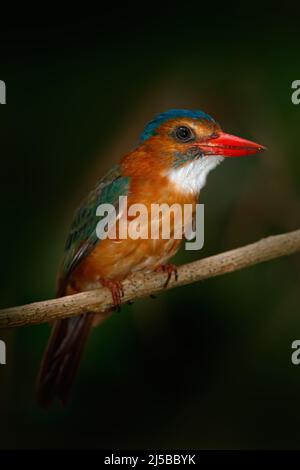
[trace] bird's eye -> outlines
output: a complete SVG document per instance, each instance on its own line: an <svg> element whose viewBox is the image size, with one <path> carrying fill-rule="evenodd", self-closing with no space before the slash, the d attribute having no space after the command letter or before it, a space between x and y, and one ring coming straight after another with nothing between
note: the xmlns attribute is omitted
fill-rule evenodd
<svg viewBox="0 0 300 470"><path fill-rule="evenodd" d="M189 127L185 126L180 126L175 130L175 134L176 138L182 142L188 142L194 139L195 137L194 133L193 132Z"/></svg>

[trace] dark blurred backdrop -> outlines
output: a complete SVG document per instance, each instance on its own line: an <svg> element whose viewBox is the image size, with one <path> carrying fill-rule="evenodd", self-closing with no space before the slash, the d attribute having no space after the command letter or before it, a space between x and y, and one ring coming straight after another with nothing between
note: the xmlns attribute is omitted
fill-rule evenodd
<svg viewBox="0 0 300 470"><path fill-rule="evenodd" d="M248 4L236 8L173 3L161 5L155 3L142 7L107 5L80 17L72 12L45 11L37 21L31 15L3 17L0 38L0 78L7 84L7 105L0 106L1 177L1 306L12 306L50 298L55 295L55 277L74 208L102 174L135 144L144 125L155 114L174 107L202 109L215 117L226 131L260 142L268 147L268 152L260 156L228 161L210 176L201 200L205 205L205 248L200 252L180 252L175 261L183 263L257 240L262 237L300 227L300 162L299 139L300 108L291 103L291 82L300 78L299 48L299 16L294 12L249 9ZM243 271L164 293L154 300L142 300L123 308L92 334L69 407L63 409L57 405L47 411L39 409L35 402L34 385L37 369L49 332L47 324L0 333L7 342L7 365L0 368L0 448L300 448L300 368L291 364L291 342L300 338L300 255L259 265Z"/></svg>

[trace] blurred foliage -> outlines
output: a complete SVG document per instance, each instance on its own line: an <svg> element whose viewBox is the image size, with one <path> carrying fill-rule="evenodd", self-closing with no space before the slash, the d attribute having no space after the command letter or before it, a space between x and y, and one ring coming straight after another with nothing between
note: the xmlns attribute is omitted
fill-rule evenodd
<svg viewBox="0 0 300 470"><path fill-rule="evenodd" d="M7 105L0 108L1 138L1 244L2 248L1 306L10 306L54 297L56 273L73 210L96 180L135 144L144 125L156 113L173 107L199 108L214 116L225 130L262 143L270 149L263 156L229 160L211 175L200 200L205 204L205 247L200 253L180 252L175 259L179 264L251 242L261 237L300 228L300 175L299 136L300 108L291 103L291 82L300 77L298 24L293 20L284 27L279 14L276 23L252 24L233 15L230 23L222 23L222 11L214 22L196 14L186 22L179 12L171 12L160 20L152 14L117 22L112 15L91 26L87 23L56 29L6 27L7 41L1 44L1 77L7 84ZM0 396L1 448L143 448L299 448L299 417L300 370L291 364L291 342L300 338L299 293L300 256L277 260L226 276L167 292L156 299L143 300L125 307L92 334L70 404L65 410L56 405L48 411L38 409L34 397L35 374L49 333L49 326L43 325L0 333L8 345L8 365L0 369Z"/></svg>

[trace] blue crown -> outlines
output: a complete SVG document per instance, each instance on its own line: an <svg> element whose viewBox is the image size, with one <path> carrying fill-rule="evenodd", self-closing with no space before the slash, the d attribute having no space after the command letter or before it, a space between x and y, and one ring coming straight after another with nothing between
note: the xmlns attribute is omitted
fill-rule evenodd
<svg viewBox="0 0 300 470"><path fill-rule="evenodd" d="M199 110L174 109L172 109L158 115L146 125L141 135L140 140L142 142L151 137L156 133L157 128L161 126L165 122L171 119L181 118L204 119L214 122L213 118L204 112Z"/></svg>

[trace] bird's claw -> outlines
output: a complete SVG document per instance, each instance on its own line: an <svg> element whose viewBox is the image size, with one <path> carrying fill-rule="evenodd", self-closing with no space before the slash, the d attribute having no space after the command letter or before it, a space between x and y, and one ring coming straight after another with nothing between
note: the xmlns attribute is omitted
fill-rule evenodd
<svg viewBox="0 0 300 470"><path fill-rule="evenodd" d="M120 310L122 297L124 297L124 291L123 286L121 281L117 281L108 279L102 279L101 282L102 286L107 288L111 291L113 303L113 310L117 310L119 312Z"/></svg>
<svg viewBox="0 0 300 470"><path fill-rule="evenodd" d="M174 273L175 281L179 280L178 279L178 273L177 268L175 265L171 264L160 265L156 270L156 272L162 272L167 274L167 278L165 284L164 282L164 287L165 289L168 285L172 275L172 273Z"/></svg>

